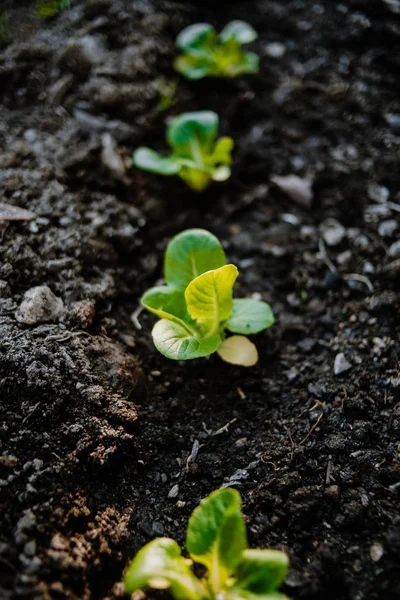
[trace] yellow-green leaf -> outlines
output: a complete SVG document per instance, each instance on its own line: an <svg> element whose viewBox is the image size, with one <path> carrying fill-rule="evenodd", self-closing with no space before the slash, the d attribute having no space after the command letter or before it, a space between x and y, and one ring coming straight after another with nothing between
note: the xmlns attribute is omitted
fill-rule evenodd
<svg viewBox="0 0 400 600"><path fill-rule="evenodd" d="M228 319L232 310L232 292L234 283L238 275L238 269L233 265L226 265L217 269L209 271L195 278L187 287L185 291L185 299L188 312L193 319L196 320L205 335L213 335L217 333L221 322Z"/></svg>
<svg viewBox="0 0 400 600"><path fill-rule="evenodd" d="M162 589L170 589L176 600L200 600L206 596L205 591L199 580L195 577L190 568L191 562L181 556L181 551L178 545L174 540L167 538L158 538L149 543L140 550L130 565L124 577L125 588L127 593L132 593L137 590L149 588Z"/></svg>

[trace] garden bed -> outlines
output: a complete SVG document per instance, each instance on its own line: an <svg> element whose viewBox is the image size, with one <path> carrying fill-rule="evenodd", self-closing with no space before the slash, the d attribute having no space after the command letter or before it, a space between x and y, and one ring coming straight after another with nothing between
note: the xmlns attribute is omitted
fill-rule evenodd
<svg viewBox="0 0 400 600"><path fill-rule="evenodd" d="M221 2L218 8L211 3L87 0L47 21L39 20L31 3L5 1L11 41L4 41L0 58L0 161L1 201L33 212L31 220L0 220L0 476L1 480L0 591L1 598L113 599L122 594L120 582L126 564L140 547L155 536L170 536L183 543L188 516L203 496L224 485L235 486L242 495L251 546L282 548L290 554L291 570L284 590L292 599L398 599L400 595L400 468L399 288L400 128L399 75L400 19L395 2L373 0ZM222 240L229 260L240 268L235 293L243 298L256 292L273 307L277 321L269 331L254 337L260 354L258 366L248 369L227 365L217 357L175 363L158 354L151 341L152 314L139 314L140 330L131 321L142 293L161 278L163 253L170 236L188 227L208 228ZM166 117L201 108L220 114L220 132L236 140L232 178L197 195L176 178L163 178L120 166L140 144L163 151ZM160 77L173 78L174 38L184 26L205 20L219 27L238 17L251 23L260 35L253 49L262 57L260 74L232 80L179 81L174 105L166 111L158 110ZM18 309L27 290L46 284L64 305L61 318L30 324ZM313 181L313 200L292 199L269 179L292 174Z"/></svg>

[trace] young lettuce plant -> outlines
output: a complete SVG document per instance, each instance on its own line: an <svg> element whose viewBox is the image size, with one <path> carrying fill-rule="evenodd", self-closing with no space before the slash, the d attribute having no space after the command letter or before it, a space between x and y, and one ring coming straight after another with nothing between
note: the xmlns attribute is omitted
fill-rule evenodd
<svg viewBox="0 0 400 600"><path fill-rule="evenodd" d="M174 540L167 538L157 538L142 548L128 568L124 578L125 589L127 593L148 588L161 589L168 589L176 600L280 600L287 600L286 596L276 590L284 580L288 567L288 557L284 552L273 550L248 549L247 544L245 524L241 510L240 494L234 489L226 488L212 493L200 503L189 519L186 538L186 546L191 559L184 558L178 545ZM195 576L191 568L193 562L202 564L208 571L202 580Z"/></svg>
<svg viewBox="0 0 400 600"><path fill-rule="evenodd" d="M168 156L164 156L146 147L140 147L133 154L132 161L135 166L141 169L167 176L178 175L194 190L200 191L207 187L211 181L225 181L230 177L231 171L230 166L232 162L231 154L233 147L233 140L229 137L222 137L216 141L219 124L219 116L213 111L199 111L198 112L184 113L172 119L167 127L166 139L173 152Z"/></svg>
<svg viewBox="0 0 400 600"><path fill-rule="evenodd" d="M172 238L166 250L164 265L164 274L166 285L151 288L141 297L141 304L160 318L152 330L153 341L160 353L173 360L185 360L208 356L216 351L225 362L243 366L253 366L258 360L257 348L245 335L234 335L226 338L226 331L238 334L255 334L274 324L274 317L270 306L266 302L250 299L233 299L233 286L238 275L238 269L232 264L227 264L224 251L218 239L208 231L200 229L189 229Z"/></svg>
<svg viewBox="0 0 400 600"><path fill-rule="evenodd" d="M205 23L194 24L181 31L176 40L176 45L183 53L175 59L174 66L176 71L191 80L197 80L207 76L212 76L233 78L246 73L256 73L259 69L259 59L256 54L242 51L241 45L252 42L258 37L256 31L246 22L236 20L227 24L218 35L212 25Z"/></svg>

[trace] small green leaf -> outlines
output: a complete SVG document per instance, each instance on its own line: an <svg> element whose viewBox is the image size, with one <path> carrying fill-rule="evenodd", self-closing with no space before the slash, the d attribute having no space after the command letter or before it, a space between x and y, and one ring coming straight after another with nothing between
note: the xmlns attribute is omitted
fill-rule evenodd
<svg viewBox="0 0 400 600"><path fill-rule="evenodd" d="M270 327L274 322L274 317L270 305L261 301L250 299L235 299L233 302L232 314L226 323L226 327L229 331L242 334L254 334Z"/></svg>
<svg viewBox="0 0 400 600"><path fill-rule="evenodd" d="M247 367L254 366L258 360L258 354L256 346L245 336L238 335L234 335L225 339L216 352L224 361L235 365Z"/></svg>
<svg viewBox="0 0 400 600"><path fill-rule="evenodd" d="M206 597L205 591L199 580L195 577L190 568L191 562L181 556L181 551L178 545L174 540L167 538L158 538L149 543L140 550L130 565L124 577L125 591L130 594L137 590L149 588L162 589L169 589L176 600L200 600Z"/></svg>
<svg viewBox="0 0 400 600"><path fill-rule="evenodd" d="M233 265L226 265L217 269L211 270L204 273L193 280L187 287L185 291L185 299L188 312L193 319L197 321L203 333L209 335L214 335L219 331L221 322L226 320L230 316L232 309L232 300L233 286L238 274L238 269Z"/></svg>
<svg viewBox="0 0 400 600"><path fill-rule="evenodd" d="M282 584L287 573L289 562L288 556L283 552L275 550L270 550L246 549L242 555L242 559L235 570L235 582L232 586L236 589L242 589L257 595L264 595L274 591Z"/></svg>
<svg viewBox="0 0 400 600"><path fill-rule="evenodd" d="M258 35L254 28L246 22L239 20L234 20L226 25L222 30L218 36L219 40L224 41L234 38L239 44L244 44L252 42L257 39Z"/></svg>
<svg viewBox="0 0 400 600"><path fill-rule="evenodd" d="M152 335L154 343L158 351L165 356L173 360L189 360L208 356L217 350L222 341L220 335L215 335L206 339L197 337L191 329L184 323L180 323L166 319L162 319L157 322L152 331Z"/></svg>
<svg viewBox="0 0 400 600"><path fill-rule="evenodd" d="M165 318L169 319L172 315L182 320L186 314L186 306L183 291L168 285L163 286L157 286L149 289L141 298L141 304L147 309L161 318Z"/></svg>
<svg viewBox="0 0 400 600"><path fill-rule="evenodd" d="M180 32L176 39L176 45L179 49L184 51L203 50L211 50L215 42L217 35L213 26L206 23L200 23L189 26Z"/></svg>
<svg viewBox="0 0 400 600"><path fill-rule="evenodd" d="M227 579L241 560L241 555L247 544L245 525L241 510L240 494L234 489L226 488L212 493L199 504L190 517L187 531L186 546L193 560L206 566L209 571L209 580L213 590L216 594L223 589L227 582Z"/></svg>
<svg viewBox="0 0 400 600"><path fill-rule="evenodd" d="M197 169L184 166L179 174L180 177L194 190L198 192L202 191L208 186L210 181L215 178L207 172Z"/></svg>
<svg viewBox="0 0 400 600"><path fill-rule="evenodd" d="M167 128L166 137L169 144L176 154L182 157L190 158L194 159L199 168L204 164L203 155L211 152L212 145L218 132L219 118L215 112L211 111L196 111L198 112L183 113L171 120Z"/></svg>
<svg viewBox="0 0 400 600"><path fill-rule="evenodd" d="M232 163L231 151L232 152L234 146L234 142L232 138L228 137L221 137L216 143L213 152L207 160L207 164L214 165L218 164L229 165Z"/></svg>
<svg viewBox="0 0 400 600"><path fill-rule="evenodd" d="M141 147L134 152L132 159L133 164L137 167L144 170L165 175L173 175L178 173L182 168L180 164L176 162L171 158L163 156L149 148Z"/></svg>
<svg viewBox="0 0 400 600"><path fill-rule="evenodd" d="M209 71L209 66L207 61L202 57L193 56L189 54L185 54L177 57L174 62L174 70L181 74L190 80L197 80L201 79L207 75Z"/></svg>
<svg viewBox="0 0 400 600"><path fill-rule="evenodd" d="M255 53L249 52L244 52L242 58L236 67L236 71L238 75L243 73L249 73L247 74L256 73L259 71L259 57Z"/></svg>
<svg viewBox="0 0 400 600"><path fill-rule="evenodd" d="M165 258L164 272L167 283L179 289L184 290L192 280L207 271L221 267L226 263L226 259L224 251L217 237L205 230L201 229L188 229L172 238L167 247Z"/></svg>

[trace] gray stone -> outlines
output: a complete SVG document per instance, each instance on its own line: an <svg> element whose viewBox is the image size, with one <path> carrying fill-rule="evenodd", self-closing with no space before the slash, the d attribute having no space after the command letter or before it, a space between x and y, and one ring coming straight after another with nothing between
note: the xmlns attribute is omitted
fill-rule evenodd
<svg viewBox="0 0 400 600"><path fill-rule="evenodd" d="M392 237L394 233L398 227L398 222L394 219L390 219L382 222L379 226L378 230L379 234L383 237L388 237L388 238Z"/></svg>
<svg viewBox="0 0 400 600"><path fill-rule="evenodd" d="M341 243L346 235L346 230L336 219L328 218L321 224L320 229L322 236L324 240L328 246L335 246Z"/></svg>
<svg viewBox="0 0 400 600"><path fill-rule="evenodd" d="M334 363L334 374L337 375L347 371L353 367L345 357L344 353L340 353L336 355Z"/></svg>
<svg viewBox="0 0 400 600"><path fill-rule="evenodd" d="M390 257L395 258L400 258L400 240L396 240L389 248L388 253Z"/></svg>
<svg viewBox="0 0 400 600"><path fill-rule="evenodd" d="M28 325L33 325L37 323L48 322L55 321L61 317L64 307L62 299L55 296L48 286L38 286L28 290L24 295L23 301L15 314L16 320L21 323Z"/></svg>
<svg viewBox="0 0 400 600"><path fill-rule="evenodd" d="M389 190L385 187L377 184L373 182L368 184L367 190L368 196L371 200L380 203L385 203L389 198Z"/></svg>
<svg viewBox="0 0 400 600"><path fill-rule="evenodd" d="M267 44L264 49L266 55L272 58L281 58L286 52L286 46L283 44L279 42L272 42L268 44Z"/></svg>

